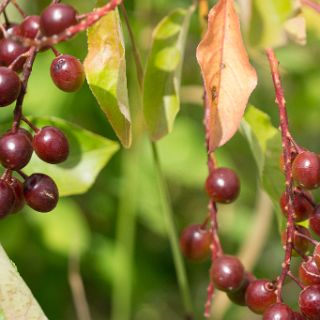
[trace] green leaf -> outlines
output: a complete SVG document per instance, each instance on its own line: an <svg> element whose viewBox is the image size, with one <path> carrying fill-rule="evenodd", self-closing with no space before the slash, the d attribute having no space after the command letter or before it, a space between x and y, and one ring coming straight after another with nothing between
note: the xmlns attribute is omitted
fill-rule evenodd
<svg viewBox="0 0 320 320"><path fill-rule="evenodd" d="M111 125L124 147L130 147L132 138L131 125L131 120L129 107L127 83L126 71L125 46L122 31L121 23L118 11L114 10L101 19L88 30L88 54L85 60L84 65L87 80L89 85L101 108L106 115Z"/></svg>
<svg viewBox="0 0 320 320"><path fill-rule="evenodd" d="M31 292L19 274L15 265L8 257L1 245L0 246L0 290L1 294L0 305L0 319L23 319L46 320L47 318L38 303L33 296Z"/></svg>
<svg viewBox="0 0 320 320"><path fill-rule="evenodd" d="M151 52L148 60L144 79L143 102L144 113L148 129L152 139L156 141L172 131L175 118L180 108L180 88L183 59L190 19L196 7L192 6L188 10L180 9L176 9L166 17L158 24L153 33L153 40Z"/></svg>
<svg viewBox="0 0 320 320"><path fill-rule="evenodd" d="M35 225L39 231L43 241L46 247L60 254L67 256L73 254L80 255L88 249L90 240L90 231L82 212L76 203L69 199L60 199L56 208L50 214L35 214L33 211L28 217L31 223ZM31 209L27 209L28 211L32 211Z"/></svg>
<svg viewBox="0 0 320 320"><path fill-rule="evenodd" d="M272 125L270 117L266 114L253 106L249 106L241 125L240 131L247 140L249 144L257 165L259 173L259 177L263 187L270 197L276 210L280 228L282 228L284 221L279 204L279 200L283 191L284 191L285 185L284 176L280 169L279 161L282 149L281 144L281 136L279 130Z"/></svg>
<svg viewBox="0 0 320 320"><path fill-rule="evenodd" d="M34 154L29 164L22 170L27 174L31 174L35 172L44 173L52 177L57 184L59 190L60 196L64 196L85 193L91 186L99 173L118 149L118 144L103 137L93 133L62 119L50 117L52 118L31 118L33 123L38 127L42 127L47 125L51 125L60 128L67 136L70 146L70 152L68 160L58 165L49 164L41 160Z"/></svg>

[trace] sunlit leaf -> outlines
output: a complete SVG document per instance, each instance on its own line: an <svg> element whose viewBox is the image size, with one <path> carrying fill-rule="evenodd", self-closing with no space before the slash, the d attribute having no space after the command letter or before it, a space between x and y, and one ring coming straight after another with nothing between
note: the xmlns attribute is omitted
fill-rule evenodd
<svg viewBox="0 0 320 320"><path fill-rule="evenodd" d="M122 31L120 18L117 10L109 13L88 30L88 54L84 63L85 71L88 83L101 108L106 115L123 146L128 147L131 145L131 122L128 98L125 52L125 46Z"/></svg>
<svg viewBox="0 0 320 320"><path fill-rule="evenodd" d="M200 65L205 88L205 92L206 106L208 114L206 126L208 130L209 151L212 151L229 141L239 128L241 120L249 98L257 83L257 76L255 70L250 64L246 50L244 46L240 29L238 16L235 11L233 0L220 0L211 10L209 14L208 30L205 36L199 45L197 51L197 58Z"/></svg>
<svg viewBox="0 0 320 320"><path fill-rule="evenodd" d="M43 320L47 319L41 308L22 278L19 274L15 265L8 257L1 245L0 248L0 291L1 295L0 304L0 318L9 320L14 319L26 319Z"/></svg>
<svg viewBox="0 0 320 320"><path fill-rule="evenodd" d="M191 16L195 9L192 5L188 10L178 9L174 11L162 20L155 29L153 33L153 42L151 52L147 64L144 82L143 105L145 118L150 135L153 140L158 140L167 134L172 131L175 118L180 108L180 97L179 97L182 67L185 45Z"/></svg>
<svg viewBox="0 0 320 320"><path fill-rule="evenodd" d="M32 120L35 125L39 127L50 125L60 128L67 136L70 146L70 153L68 159L61 164L55 165L49 164L41 160L34 154L29 164L23 170L25 173L30 174L37 172L46 174L52 177L58 185L59 192L61 196L71 195L84 193L91 187L99 173L118 149L118 144L103 137L88 131L82 128L64 120L56 118L34 118Z"/></svg>

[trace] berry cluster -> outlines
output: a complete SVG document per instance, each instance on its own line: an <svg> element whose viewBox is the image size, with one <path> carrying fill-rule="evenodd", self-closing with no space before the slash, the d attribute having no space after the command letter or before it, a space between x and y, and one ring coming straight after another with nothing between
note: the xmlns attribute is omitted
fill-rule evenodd
<svg viewBox="0 0 320 320"><path fill-rule="evenodd" d="M78 24L78 16L76 11L72 6L53 2L40 15L26 16L20 8L18 8L23 17L22 23L11 23L4 10L5 23L0 25L0 107L5 107L16 101L12 128L0 137L0 161L5 170L0 180L0 217L4 217L11 213L19 212L26 202L33 209L40 212L48 212L55 208L59 197L58 189L51 177L41 173L35 173L30 176L25 175L21 170L28 164L34 151L41 160L51 164L57 164L66 160L69 154L69 146L67 138L62 131L55 127L49 126L38 128L22 115L22 105L34 61L38 53L48 50L52 50L55 56L50 69L51 78L57 87L66 92L73 92L78 90L84 82L84 71L81 62L71 55L61 54L52 46L47 46L40 49L34 46L25 46L17 40L19 37L24 39L37 40L62 33L69 27ZM26 122L34 133L32 134L19 126L22 121ZM15 171L24 179L23 183L14 176Z"/></svg>

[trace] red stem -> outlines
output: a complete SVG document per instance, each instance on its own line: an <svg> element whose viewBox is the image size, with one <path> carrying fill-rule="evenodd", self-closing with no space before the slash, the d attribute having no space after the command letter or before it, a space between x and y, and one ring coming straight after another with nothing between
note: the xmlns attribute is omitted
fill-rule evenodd
<svg viewBox="0 0 320 320"><path fill-rule="evenodd" d="M281 135L282 139L283 157L285 165L285 180L287 200L288 210L288 220L286 230L286 240L284 261L282 265L282 271L277 282L277 301L282 302L282 290L284 282L290 270L292 252L293 248L293 242L295 229L294 220L293 197L293 184L292 177L291 154L291 145L287 113L286 108L286 104L280 78L279 68L279 63L272 48L268 48L266 52L269 62L275 89L276 99L279 109L280 123Z"/></svg>
<svg viewBox="0 0 320 320"><path fill-rule="evenodd" d="M12 1L10 0L3 0L0 4L0 13L2 13L10 2Z"/></svg>
<svg viewBox="0 0 320 320"><path fill-rule="evenodd" d="M313 9L319 13L320 13L320 4L315 2L311 0L301 0L301 3L304 5L309 7Z"/></svg>

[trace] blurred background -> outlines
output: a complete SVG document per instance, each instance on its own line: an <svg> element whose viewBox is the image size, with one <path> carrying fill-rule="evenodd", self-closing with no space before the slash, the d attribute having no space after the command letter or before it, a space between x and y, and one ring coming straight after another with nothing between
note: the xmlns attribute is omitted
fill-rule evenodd
<svg viewBox="0 0 320 320"><path fill-rule="evenodd" d="M49 214L41 214L26 210L20 214L12 216L0 222L0 241L45 312L49 319L77 319L70 283L70 278L79 276L79 264L92 319L133 320L184 319L183 310L156 184L150 145L144 135L133 150L118 152L100 174L92 188L86 194L61 199L56 210ZM197 14L194 14L189 34L182 80L182 107L177 119L173 133L159 143L160 156L168 183L178 233L187 225L201 222L205 219L208 200L203 187L207 172L202 120L203 114L201 103L201 77L195 57L195 51L201 35ZM234 205L219 207L220 232L224 249L231 254L237 254L245 241L255 229L255 217L262 208L266 209L264 229L267 234L262 240L260 253L249 259L257 260L254 269L255 276L274 279L279 273L283 256L276 219L270 212L268 200L261 195L255 162L245 139L238 133L217 155L219 164L235 168L241 179L241 195ZM320 119L320 64L320 34L314 16L309 12L310 19L307 47L291 44L277 50L282 69L291 127L294 136L301 145L319 153ZM48 51L38 55L31 78L24 108L26 115L51 115L63 118L110 139L117 140L103 113L99 108L87 85L75 94L67 94L60 91L54 86L49 75L50 64L53 58L52 52ZM158 22L173 9L190 5L191 1L175 0L126 0L125 3L144 62L147 58L151 43L151 32ZM278 125L277 110L266 58L248 43L250 50L254 50L253 61L259 75L259 84L250 102L271 116L274 126ZM195 310L195 319L202 319L208 281L209 261L198 264L185 261ZM252 320L260 318L246 309L229 304L220 296L220 310L213 313L212 319ZM139 106L138 87L130 44L127 40L127 71L131 106L139 116ZM57 49L63 53L73 54L82 60L86 57L86 34L82 33L70 41L59 45ZM50 0L19 1L28 14L39 14ZM81 12L91 11L96 1L91 0L79 1L64 1L73 5ZM295 306L297 288L289 283L286 287L288 302ZM7 108L0 111L1 122L11 121L12 109ZM7 10L11 21L19 21L19 17L14 10ZM79 249L75 255L70 244L76 242Z"/></svg>

